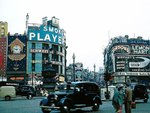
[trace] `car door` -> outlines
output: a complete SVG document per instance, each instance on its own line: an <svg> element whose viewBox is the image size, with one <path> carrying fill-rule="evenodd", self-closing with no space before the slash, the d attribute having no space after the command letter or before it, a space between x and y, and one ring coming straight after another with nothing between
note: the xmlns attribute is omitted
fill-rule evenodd
<svg viewBox="0 0 150 113"><path fill-rule="evenodd" d="M87 100L87 96L85 92L84 85L82 84L75 86L74 95L74 103L77 104L86 104Z"/></svg>

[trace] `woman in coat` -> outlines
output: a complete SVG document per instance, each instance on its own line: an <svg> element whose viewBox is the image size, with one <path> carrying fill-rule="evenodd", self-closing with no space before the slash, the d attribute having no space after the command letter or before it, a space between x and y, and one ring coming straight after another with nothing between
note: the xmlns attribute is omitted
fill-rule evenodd
<svg viewBox="0 0 150 113"><path fill-rule="evenodd" d="M122 107L124 100L123 102L124 98L123 91L122 92L123 88L124 87L119 86L116 90L112 99L112 104L116 111L114 112L117 113L122 113Z"/></svg>

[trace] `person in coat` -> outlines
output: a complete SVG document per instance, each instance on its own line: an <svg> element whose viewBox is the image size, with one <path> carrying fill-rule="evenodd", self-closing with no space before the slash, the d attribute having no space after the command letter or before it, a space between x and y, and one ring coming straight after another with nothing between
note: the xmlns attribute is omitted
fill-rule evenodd
<svg viewBox="0 0 150 113"><path fill-rule="evenodd" d="M115 109L115 113L122 113L122 107L124 98L123 97L123 87L119 86L116 90L112 99L112 104Z"/></svg>
<svg viewBox="0 0 150 113"><path fill-rule="evenodd" d="M131 109L132 99L132 90L129 86L131 85L127 84L126 83L125 96L125 102L124 100L125 106L125 113L131 113Z"/></svg>

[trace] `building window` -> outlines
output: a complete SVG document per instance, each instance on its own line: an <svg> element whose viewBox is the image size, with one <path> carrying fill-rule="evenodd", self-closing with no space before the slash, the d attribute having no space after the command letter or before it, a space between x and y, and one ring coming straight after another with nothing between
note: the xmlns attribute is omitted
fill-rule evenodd
<svg viewBox="0 0 150 113"><path fill-rule="evenodd" d="M35 60L35 53L32 53L32 61Z"/></svg>
<svg viewBox="0 0 150 113"><path fill-rule="evenodd" d="M43 43L42 45L42 49L49 49L49 44L47 44Z"/></svg>
<svg viewBox="0 0 150 113"><path fill-rule="evenodd" d="M35 49L35 43L32 43L32 49Z"/></svg>
<svg viewBox="0 0 150 113"><path fill-rule="evenodd" d="M62 47L60 47L60 52L64 52L62 50Z"/></svg>

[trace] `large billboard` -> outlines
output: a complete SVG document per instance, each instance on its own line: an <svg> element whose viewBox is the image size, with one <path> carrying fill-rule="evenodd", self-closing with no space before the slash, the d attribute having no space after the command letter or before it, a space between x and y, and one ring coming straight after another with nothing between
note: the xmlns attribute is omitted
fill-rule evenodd
<svg viewBox="0 0 150 113"><path fill-rule="evenodd" d="M26 36L19 35L17 36L8 36L8 49L7 64L7 74L11 75L11 74L15 75L16 74L25 74L26 72L26 43L27 39Z"/></svg>
<svg viewBox="0 0 150 113"><path fill-rule="evenodd" d="M115 64L116 70L116 72L150 72L150 55L117 55L115 58L116 66Z"/></svg>
<svg viewBox="0 0 150 113"><path fill-rule="evenodd" d="M56 27L48 26L41 25L41 26L37 28L38 27L30 27L29 25L28 30L28 40L31 41L38 41L49 42L57 44L64 44L64 37L65 33L63 29L60 29Z"/></svg>

